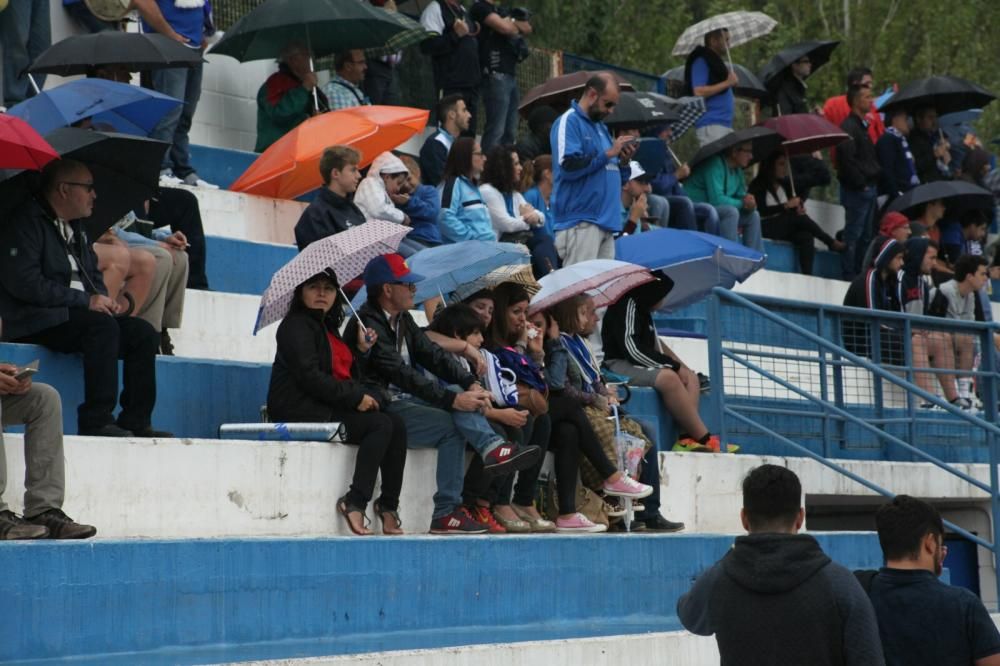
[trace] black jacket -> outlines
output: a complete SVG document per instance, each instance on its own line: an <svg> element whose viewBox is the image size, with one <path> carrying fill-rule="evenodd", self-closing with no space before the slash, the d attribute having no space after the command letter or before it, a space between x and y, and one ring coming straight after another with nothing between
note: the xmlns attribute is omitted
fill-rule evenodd
<svg viewBox="0 0 1000 666"><path fill-rule="evenodd" d="M837 147L837 161L838 179L843 186L851 190L861 191L868 187L877 185L881 174L881 170L874 146L870 139L867 129L862 119L852 112L841 124L841 128L851 137L851 141L846 141Z"/></svg>
<svg viewBox="0 0 1000 666"><path fill-rule="evenodd" d="M657 333L650 310L668 294L674 282L665 276L664 278L636 287L608 309L604 319L615 324L602 326L602 339L605 358L611 360L624 360L639 367L676 369L680 366L674 359L664 354L659 350Z"/></svg>
<svg viewBox="0 0 1000 666"><path fill-rule="evenodd" d="M334 378L332 372L332 358L327 331L337 334L329 319L323 319L319 310L303 309L289 313L279 325L276 336L277 349L271 375L267 401L269 418L276 422L326 422L336 413L353 412L367 392L382 403L386 401L380 392L362 385L366 356L357 354L352 365L352 380L342 381Z"/></svg>
<svg viewBox="0 0 1000 666"><path fill-rule="evenodd" d="M891 201L914 186L911 182L911 172L902 140L890 131L886 131L879 139L876 145L876 151L882 170L879 189L881 194L889 195Z"/></svg>
<svg viewBox="0 0 1000 666"><path fill-rule="evenodd" d="M441 184L448 155L450 149L442 142L447 138L445 130L441 129L426 139L419 152L419 164L421 172L421 180L422 184L436 187Z"/></svg>
<svg viewBox="0 0 1000 666"><path fill-rule="evenodd" d="M366 219L361 210L351 201L323 187L315 199L303 212L294 229L297 247L301 251L311 243L326 237L364 223Z"/></svg>
<svg viewBox="0 0 1000 666"><path fill-rule="evenodd" d="M91 294L108 294L101 274L97 267L98 261L81 221L72 221L74 236L69 248L55 226L55 216L45 203L32 199L17 209L10 218L0 222L0 316L3 322L3 340L15 340L59 325L69 320L69 308L88 308ZM85 292L70 287L72 270L67 252L68 248L77 259Z"/></svg>
<svg viewBox="0 0 1000 666"><path fill-rule="evenodd" d="M390 384L436 407L450 410L456 394L437 381L430 378L416 366L427 370L447 382L458 385L465 389L477 381L475 377L464 369L457 361L429 339L416 324L409 312L402 312L399 316L398 327L399 335L405 339L411 362L407 364L399 353L399 340L383 311L366 302L358 311L366 327L373 329L377 334L377 341L371 351L367 366L371 379L382 389L386 389ZM344 337L357 356L357 318L352 318L345 329Z"/></svg>
<svg viewBox="0 0 1000 666"><path fill-rule="evenodd" d="M459 4L456 8L445 0L437 0L445 27L443 33L420 43L420 50L431 57L436 90L466 89L479 88L482 78L480 70L479 47L477 36L472 33L460 37L453 29L455 20L467 20L467 11Z"/></svg>
<svg viewBox="0 0 1000 666"><path fill-rule="evenodd" d="M918 177L921 183L925 184L934 181L946 180L950 177L938 168L937 159L934 155L934 146L939 140L938 132L926 133L915 126L908 137L908 141L913 155Z"/></svg>
<svg viewBox="0 0 1000 666"><path fill-rule="evenodd" d="M677 614L685 628L698 635L716 635L722 666L793 665L826 666L882 666L884 662L874 611L864 591L851 572L830 560L811 535L763 533L737 537L733 548L717 563L698 578L689 592L678 599Z"/></svg>
<svg viewBox="0 0 1000 666"><path fill-rule="evenodd" d="M805 84L790 72L786 72L780 83L773 92L774 108L780 111L781 115L798 114L805 114L810 112L805 96Z"/></svg>

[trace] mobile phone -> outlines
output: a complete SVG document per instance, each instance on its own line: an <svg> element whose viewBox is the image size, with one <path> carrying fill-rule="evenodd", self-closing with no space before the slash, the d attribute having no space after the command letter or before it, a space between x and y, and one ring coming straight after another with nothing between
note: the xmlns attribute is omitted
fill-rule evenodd
<svg viewBox="0 0 1000 666"><path fill-rule="evenodd" d="M22 381L38 372L38 368L28 367L18 369L18 373L14 375L14 379L18 381Z"/></svg>

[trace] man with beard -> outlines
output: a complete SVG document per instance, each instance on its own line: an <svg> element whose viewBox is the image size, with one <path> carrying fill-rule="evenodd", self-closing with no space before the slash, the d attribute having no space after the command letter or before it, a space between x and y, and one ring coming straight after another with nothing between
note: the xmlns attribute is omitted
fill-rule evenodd
<svg viewBox="0 0 1000 666"><path fill-rule="evenodd" d="M858 579L868 591L878 622L880 636L887 666L920 664L994 666L1000 664L1000 634L979 597L965 588L945 584L939 580L947 550L944 544L944 526L938 511L926 502L906 495L898 495L879 509L874 518L886 565L876 572L856 572Z"/></svg>
<svg viewBox="0 0 1000 666"><path fill-rule="evenodd" d="M550 136L553 153L554 188L551 199L555 233L555 244L564 266L596 258L614 259L614 235L622 230L620 192L625 182L619 163L627 164L635 152L637 143L635 137L624 135L613 140L603 121L617 105L620 93L618 85L612 76L606 73L599 73L587 80L581 100L573 101L570 108L553 125Z"/></svg>

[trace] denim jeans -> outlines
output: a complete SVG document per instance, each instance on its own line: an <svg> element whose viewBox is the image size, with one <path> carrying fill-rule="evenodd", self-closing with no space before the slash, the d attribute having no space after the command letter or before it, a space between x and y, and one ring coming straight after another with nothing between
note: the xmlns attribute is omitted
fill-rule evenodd
<svg viewBox="0 0 1000 666"><path fill-rule="evenodd" d="M493 72L484 77L482 87L482 95L485 112L485 125L482 138L482 150L487 151L497 145L514 145L518 124L519 92L515 75Z"/></svg>
<svg viewBox="0 0 1000 666"><path fill-rule="evenodd" d="M162 161L161 169L172 169L175 176L182 179L195 171L190 162L189 133L200 96L202 83L203 63L191 68L172 68L155 70L151 73L153 88L158 92L183 100L184 104L170 111L157 125L150 134L151 138L161 140L171 144Z"/></svg>
<svg viewBox="0 0 1000 666"><path fill-rule="evenodd" d="M33 62L45 50L51 45L50 0L10 0L9 5L5 11L0 12L0 60L2 60L2 105L12 106L34 94L27 76L20 76L21 72ZM44 87L46 75L36 73L33 77L39 89Z"/></svg>
<svg viewBox="0 0 1000 666"><path fill-rule="evenodd" d="M409 448L436 448L438 452L436 476L437 488L433 498L434 506L432 518L436 519L452 513L462 502L462 492L465 469L465 448L467 442L481 457L504 441L491 428L483 415L477 412L450 412L430 405L416 398L394 400L386 408L387 412L401 417L406 426Z"/></svg>
<svg viewBox="0 0 1000 666"><path fill-rule="evenodd" d="M873 223L877 202L877 191L875 187L870 187L863 191L853 190L840 186L840 201L845 210L845 223L842 240L847 246L841 257L842 277L846 280L850 280L862 271L862 259L873 236Z"/></svg>
<svg viewBox="0 0 1000 666"><path fill-rule="evenodd" d="M726 205L716 207L719 219L719 236L735 242L741 242L740 236L742 232L742 244L761 253L764 252L759 213L755 210L745 210Z"/></svg>
<svg viewBox="0 0 1000 666"><path fill-rule="evenodd" d="M667 198L663 196L650 193L646 195L647 205L647 212L650 217L657 218L657 225L667 228L671 212L671 207Z"/></svg>

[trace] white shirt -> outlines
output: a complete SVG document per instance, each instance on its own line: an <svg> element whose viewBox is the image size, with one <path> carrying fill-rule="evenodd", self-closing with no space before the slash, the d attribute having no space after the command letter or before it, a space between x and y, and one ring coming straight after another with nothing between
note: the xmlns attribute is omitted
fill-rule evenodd
<svg viewBox="0 0 1000 666"><path fill-rule="evenodd" d="M354 203L364 214L367 219L377 219L399 224L403 224L405 216L404 212L395 206L388 194L383 180L380 175L370 173L359 185L354 196Z"/></svg>
<svg viewBox="0 0 1000 666"><path fill-rule="evenodd" d="M498 237L502 234L530 230L534 228L527 223L521 215L509 215L504 196L493 185L485 184L479 187L482 198L489 211L492 225ZM520 210L520 206L527 203L523 196L520 192L514 191L512 197L512 205L515 212ZM539 215L545 215L538 210ZM541 221L544 225L544 216Z"/></svg>

